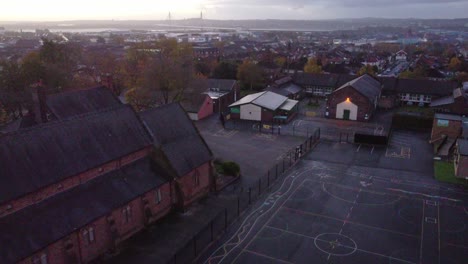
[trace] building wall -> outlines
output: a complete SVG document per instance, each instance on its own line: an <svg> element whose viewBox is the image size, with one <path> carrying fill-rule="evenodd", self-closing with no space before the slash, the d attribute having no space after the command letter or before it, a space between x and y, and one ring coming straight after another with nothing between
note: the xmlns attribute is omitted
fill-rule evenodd
<svg viewBox="0 0 468 264"><path fill-rule="evenodd" d="M240 105L240 119L247 120L257 121L261 121L262 119L262 108L258 106L251 104Z"/></svg>
<svg viewBox="0 0 468 264"><path fill-rule="evenodd" d="M146 156L151 150L151 146L147 147L116 160L107 163L79 174L70 177L23 196L13 200L4 202L5 203L0 204L0 217L3 217L29 206L37 203L47 198L70 189L106 173L119 168L119 167L127 165Z"/></svg>
<svg viewBox="0 0 468 264"><path fill-rule="evenodd" d="M208 96L207 95L198 113L198 120L201 120L213 114L214 103L212 99Z"/></svg>
<svg viewBox="0 0 468 264"><path fill-rule="evenodd" d="M205 163L183 176L178 179L177 182L179 189L182 193L178 197L183 201L177 201L178 204L184 208L185 208L198 199L208 194L210 187L211 179L212 175L211 168L211 161ZM199 184L197 185L194 174L198 171L199 179Z"/></svg>
<svg viewBox="0 0 468 264"><path fill-rule="evenodd" d="M261 116L261 121L267 123L273 122L274 112L267 109L262 109Z"/></svg>
<svg viewBox="0 0 468 264"><path fill-rule="evenodd" d="M367 121L365 117L368 113L369 120L372 116L375 109L374 105L365 97L351 87L346 87L339 90L334 91L329 97L327 104L328 108L328 117L332 118L336 118L337 114L337 105L345 101L349 98L352 103L358 107L356 119L358 121Z"/></svg>
<svg viewBox="0 0 468 264"><path fill-rule="evenodd" d="M336 118L339 119L344 119L344 112L345 110L349 110L350 111L349 120L357 120L358 106L354 104L350 101L345 101L338 104L337 103L336 112Z"/></svg>
<svg viewBox="0 0 468 264"><path fill-rule="evenodd" d="M18 262L20 264L32 264L36 259L41 260L41 258L45 258L48 264L78 263L80 262L80 254L78 242L78 237L77 233L74 233L61 239L50 245L46 248L37 252L34 254Z"/></svg>
<svg viewBox="0 0 468 264"><path fill-rule="evenodd" d="M146 224L152 223L160 219L169 213L172 208L173 201L172 200L172 196L173 192L172 187L172 181L164 184L158 188L149 192L142 196L142 202L146 220ZM157 197L158 189L160 190L161 196L161 200L158 204Z"/></svg>
<svg viewBox="0 0 468 264"><path fill-rule="evenodd" d="M431 140L436 140L440 138L443 134L448 136L450 138L457 138L461 135L462 131L462 125L461 121L448 120L438 119L434 118L433 123L433 125L431 135Z"/></svg>
<svg viewBox="0 0 468 264"><path fill-rule="evenodd" d="M455 173L456 177L468 179L468 156L466 156L458 155L455 161Z"/></svg>
<svg viewBox="0 0 468 264"><path fill-rule="evenodd" d="M390 109L394 108L396 104L396 100L395 96L382 96L379 101L378 103L378 107L381 108L386 109Z"/></svg>

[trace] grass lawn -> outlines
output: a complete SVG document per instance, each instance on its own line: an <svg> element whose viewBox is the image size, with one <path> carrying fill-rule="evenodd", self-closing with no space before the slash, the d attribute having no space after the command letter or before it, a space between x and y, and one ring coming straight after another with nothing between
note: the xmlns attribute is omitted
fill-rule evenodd
<svg viewBox="0 0 468 264"><path fill-rule="evenodd" d="M455 178L454 173L455 175L454 164L451 162L439 161L435 161L434 164L434 168L435 178L440 181L445 182L456 184L459 184L467 186L468 184L464 180L457 178Z"/></svg>

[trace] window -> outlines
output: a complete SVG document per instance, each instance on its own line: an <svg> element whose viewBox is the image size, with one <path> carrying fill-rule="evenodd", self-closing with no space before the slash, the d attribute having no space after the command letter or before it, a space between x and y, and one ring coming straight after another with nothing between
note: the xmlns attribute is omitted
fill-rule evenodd
<svg viewBox="0 0 468 264"><path fill-rule="evenodd" d="M32 258L32 264L47 264L48 262L48 258L46 253L42 253L41 255L35 256Z"/></svg>
<svg viewBox="0 0 468 264"><path fill-rule="evenodd" d="M123 217L124 215L125 223L129 223L131 221L132 215L132 211L130 206L129 205L125 207L122 211Z"/></svg>
<svg viewBox="0 0 468 264"><path fill-rule="evenodd" d="M194 180L194 184L195 186L199 186L200 184L199 174L198 171L195 171L194 175L193 176Z"/></svg>
<svg viewBox="0 0 468 264"><path fill-rule="evenodd" d="M89 228L85 228L82 232L83 239L85 242L85 244L90 244L94 242L95 240L94 228L92 227L87 227Z"/></svg>
<svg viewBox="0 0 468 264"><path fill-rule="evenodd" d="M419 99L419 95L415 94L411 94L410 96L410 100L414 101L418 101Z"/></svg>
<svg viewBox="0 0 468 264"><path fill-rule="evenodd" d="M161 189L158 189L156 192L156 202L157 204L161 203L162 199Z"/></svg>
<svg viewBox="0 0 468 264"><path fill-rule="evenodd" d="M437 122L437 126L440 127L448 127L449 125L449 120L444 120L438 119Z"/></svg>
<svg viewBox="0 0 468 264"><path fill-rule="evenodd" d="M430 103L431 101L431 96L429 95L424 95L424 102Z"/></svg>

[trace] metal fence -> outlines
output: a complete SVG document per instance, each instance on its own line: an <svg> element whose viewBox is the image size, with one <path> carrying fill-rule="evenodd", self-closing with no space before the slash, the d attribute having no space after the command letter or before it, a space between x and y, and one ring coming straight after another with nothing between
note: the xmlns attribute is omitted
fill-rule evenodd
<svg viewBox="0 0 468 264"><path fill-rule="evenodd" d="M319 140L321 135L320 129L316 129L303 143L291 149L284 154L282 160L277 163L273 166L254 184L247 188L240 188L223 199L225 200L225 208L218 214L204 227L188 241L186 245L175 254L168 263L174 264L185 263L190 263L197 259L201 253L226 231L230 224L237 220L246 209L266 193L269 193L274 184L283 179L287 173L288 169L292 167L304 156L311 151Z"/></svg>
<svg viewBox="0 0 468 264"><path fill-rule="evenodd" d="M345 142L353 143L354 139L355 131L348 129L342 129L329 127L325 126L321 127L305 122L292 122L288 124L264 123L256 121L240 120L228 120L230 121L225 123L225 128L229 129L245 131L249 131L253 133L258 133L282 135L296 136L301 137L308 138L313 135L317 129L321 131L321 139L324 139L332 141Z"/></svg>

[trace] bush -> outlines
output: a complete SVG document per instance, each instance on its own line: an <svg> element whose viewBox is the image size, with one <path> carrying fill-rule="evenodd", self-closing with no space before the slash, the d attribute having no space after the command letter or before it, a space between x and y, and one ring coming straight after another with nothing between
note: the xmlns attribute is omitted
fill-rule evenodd
<svg viewBox="0 0 468 264"><path fill-rule="evenodd" d="M234 162L230 161L226 162L224 162L221 167L224 174L227 175L231 176L235 176L239 175L240 171L240 168L238 164Z"/></svg>

